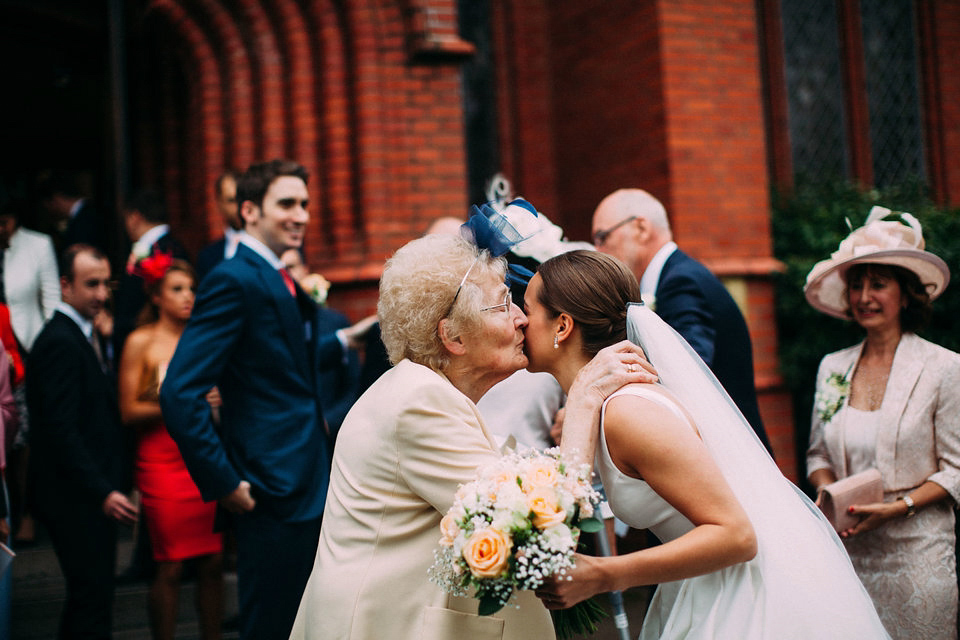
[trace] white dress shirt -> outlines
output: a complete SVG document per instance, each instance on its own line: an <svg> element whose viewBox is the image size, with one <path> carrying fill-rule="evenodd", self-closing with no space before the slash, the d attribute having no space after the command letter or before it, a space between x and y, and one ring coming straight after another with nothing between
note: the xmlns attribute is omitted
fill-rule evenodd
<svg viewBox="0 0 960 640"><path fill-rule="evenodd" d="M661 247L654 256L645 270L640 280L641 293L646 297L648 296L652 299L655 294L663 267L666 261L670 256L678 247L675 242L671 241Z"/></svg>

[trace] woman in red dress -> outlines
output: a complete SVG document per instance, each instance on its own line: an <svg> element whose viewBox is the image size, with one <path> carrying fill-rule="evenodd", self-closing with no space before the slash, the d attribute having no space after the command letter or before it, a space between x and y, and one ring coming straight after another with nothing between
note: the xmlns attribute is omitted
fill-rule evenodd
<svg viewBox="0 0 960 640"><path fill-rule="evenodd" d="M173 639L175 634L180 584L185 560L196 559L198 595L197 604L203 640L219 639L222 614L222 536L214 531L215 502L204 502L163 422L157 394L166 369L193 308L195 293L195 274L189 264L160 253L143 260L137 268L144 277L150 300L141 317L141 326L129 335L124 347L119 373L119 402L124 423L138 428L135 478L147 524L157 571L149 593L149 611L154 639Z"/></svg>

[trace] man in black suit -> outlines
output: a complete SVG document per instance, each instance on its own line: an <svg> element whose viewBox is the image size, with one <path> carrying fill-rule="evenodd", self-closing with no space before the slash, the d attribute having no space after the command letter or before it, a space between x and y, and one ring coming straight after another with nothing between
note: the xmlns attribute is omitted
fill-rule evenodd
<svg viewBox="0 0 960 640"><path fill-rule="evenodd" d="M217 240L203 248L198 255L196 269L198 282L202 280L207 273L222 260L231 258L235 254L239 239L239 234L242 228L238 204L236 200L237 180L238 172L231 169L219 176L215 183L215 192L218 209L223 221L223 236Z"/></svg>
<svg viewBox="0 0 960 640"><path fill-rule="evenodd" d="M62 172L54 172L41 182L38 189L41 204L53 218L55 229L53 235L58 253L62 253L64 249L74 244L82 243L91 245L103 252L107 251L105 224L100 214L90 199L85 197L73 176Z"/></svg>
<svg viewBox="0 0 960 640"><path fill-rule="evenodd" d="M599 250L622 260L639 279L645 300L663 320L681 334L711 369L746 418L767 450L772 452L759 412L752 359L752 346L747 325L739 308L722 283L703 265L681 251L673 241L666 210L654 196L640 189L620 189L605 197L595 210L593 218L593 242Z"/></svg>
<svg viewBox="0 0 960 640"><path fill-rule="evenodd" d="M118 362L127 336L136 326L138 317L148 300L141 271L140 261L159 252L169 254L176 258L189 261L189 255L181 243L171 234L164 204L159 194L149 189L144 189L133 193L126 199L121 210L125 229L133 244L115 296L114 308L113 344L114 356Z"/></svg>
<svg viewBox="0 0 960 640"><path fill-rule="evenodd" d="M109 294L110 270L108 259L97 249L88 245L74 245L65 251L60 265L62 302L33 345L27 364L27 401L31 419L31 444L30 487L35 514L47 527L66 582L66 600L60 624L60 638L110 638L118 521L129 525L137 519L137 509L123 493L128 487L129 450L119 414L115 390L102 357L104 346L93 326L93 318L102 310Z"/></svg>

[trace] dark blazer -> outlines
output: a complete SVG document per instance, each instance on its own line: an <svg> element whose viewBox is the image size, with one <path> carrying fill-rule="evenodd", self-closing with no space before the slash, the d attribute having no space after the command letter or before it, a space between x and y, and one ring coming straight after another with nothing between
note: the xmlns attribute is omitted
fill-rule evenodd
<svg viewBox="0 0 960 640"><path fill-rule="evenodd" d="M83 243L91 245L106 253L108 250L104 222L94 204L89 200L85 199L75 215L70 218L64 231L59 239L58 254L71 245L78 243Z"/></svg>
<svg viewBox="0 0 960 640"><path fill-rule="evenodd" d="M48 513L58 511L58 506L78 501L99 508L112 490L124 491L129 488L129 438L121 423L115 390L111 380L102 370L92 347L74 321L58 310L43 328L29 353L26 389L31 428L30 434L31 456L29 487L37 510Z"/></svg>
<svg viewBox="0 0 960 640"><path fill-rule="evenodd" d="M205 246L198 254L196 264L197 282L202 281L209 272L224 259L226 240L225 235L219 239Z"/></svg>
<svg viewBox="0 0 960 640"><path fill-rule="evenodd" d="M135 329L138 316L148 301L143 278L127 272L124 266L114 299L114 326L113 337L114 355L118 362L122 352L122 348L128 335ZM190 256L182 244L170 233L167 233L157 239L150 249L151 254L156 250L166 253L170 253L175 258L190 261Z"/></svg>
<svg viewBox="0 0 960 640"><path fill-rule="evenodd" d="M379 322L376 322L365 337L364 360L361 367L358 396L365 392L381 375L391 368L388 355L382 340Z"/></svg>
<svg viewBox="0 0 960 640"><path fill-rule="evenodd" d="M349 350L345 356L338 361L330 363L319 372L318 391L331 437L335 439L337 433L347 413L359 396L360 361L356 350ZM348 318L338 311L321 306L318 310L319 325L318 334L322 336L350 325Z"/></svg>
<svg viewBox="0 0 960 640"><path fill-rule="evenodd" d="M703 265L678 249L671 254L663 266L655 294L655 312L668 324L681 334L711 369L748 421L769 452L771 448L759 413L754 376L751 340L746 322L736 303L721 282Z"/></svg>
<svg viewBox="0 0 960 640"><path fill-rule="evenodd" d="M321 378L317 373L342 359L342 348L334 334L319 335L318 306L298 287L296 299L289 294L279 273L258 254L241 243L234 258L220 263L201 284L194 312L180 340L161 389L160 400L167 428L177 443L192 476L206 501L221 498L234 490L242 479L250 482L257 505L285 522L298 522L321 517L329 476L330 449L319 399ZM204 395L216 384L222 396L222 433L216 431Z"/></svg>

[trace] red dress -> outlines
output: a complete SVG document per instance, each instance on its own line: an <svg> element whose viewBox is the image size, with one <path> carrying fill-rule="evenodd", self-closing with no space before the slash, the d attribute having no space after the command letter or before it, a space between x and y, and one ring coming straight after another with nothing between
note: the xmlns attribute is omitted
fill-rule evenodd
<svg viewBox="0 0 960 640"><path fill-rule="evenodd" d="M135 467L136 483L141 493L141 503L146 519L155 560L169 562L222 551L222 535L213 531L216 502L203 502L199 491L189 474L178 448L162 422L158 421L140 431Z"/></svg>

